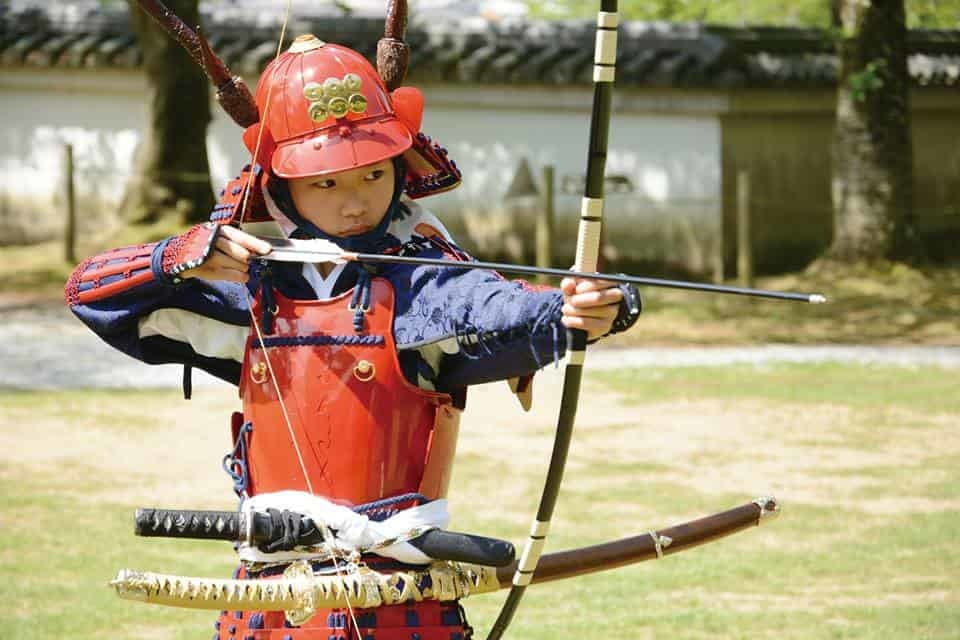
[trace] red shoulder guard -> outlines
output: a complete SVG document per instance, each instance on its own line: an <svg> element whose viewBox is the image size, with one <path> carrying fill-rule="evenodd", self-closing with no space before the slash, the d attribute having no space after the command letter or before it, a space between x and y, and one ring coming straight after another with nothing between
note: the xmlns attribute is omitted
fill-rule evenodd
<svg viewBox="0 0 960 640"><path fill-rule="evenodd" d="M155 278L151 268L151 256L157 243L150 243L119 248L88 258L79 264L69 278L65 286L65 298L68 305L86 304L110 297L151 281Z"/></svg>
<svg viewBox="0 0 960 640"><path fill-rule="evenodd" d="M412 147L403 154L407 165L405 192L412 200L450 190L461 184L462 174L454 161L449 158L447 150L434 142L423 133L419 133L414 136Z"/></svg>
<svg viewBox="0 0 960 640"><path fill-rule="evenodd" d="M262 193L264 174L260 165L248 165L244 166L239 175L229 182L220 193L220 198L210 216L210 221L220 224L238 224L242 222L263 222L271 220Z"/></svg>

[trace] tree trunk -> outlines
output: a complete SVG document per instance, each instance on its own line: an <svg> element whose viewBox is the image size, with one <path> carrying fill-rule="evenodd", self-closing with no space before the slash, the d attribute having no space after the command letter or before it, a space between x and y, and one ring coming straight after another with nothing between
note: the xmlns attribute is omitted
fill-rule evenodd
<svg viewBox="0 0 960 640"><path fill-rule="evenodd" d="M834 236L829 256L840 261L903 260L919 257L919 247L912 203L912 155L904 0L838 0L835 14L839 19L843 36L839 45L840 65L833 150L832 196L834 211Z"/></svg>
<svg viewBox="0 0 960 640"><path fill-rule="evenodd" d="M137 151L134 170L127 186L122 207L124 218L131 222L152 222L169 215L186 223L206 220L214 203L210 181L206 145L206 130L211 118L207 81L202 71L183 49L140 8L135 0L128 0L132 23L143 53L143 70L146 75L149 106L149 123ZM188 25L196 25L199 19L198 0L168 0L164 3Z"/></svg>

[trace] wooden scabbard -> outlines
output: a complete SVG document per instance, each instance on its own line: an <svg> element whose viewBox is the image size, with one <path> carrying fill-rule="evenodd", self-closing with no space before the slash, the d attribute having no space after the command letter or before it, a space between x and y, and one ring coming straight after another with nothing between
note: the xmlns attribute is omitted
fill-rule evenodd
<svg viewBox="0 0 960 640"><path fill-rule="evenodd" d="M657 531L592 546L546 554L541 558L533 577L532 583L542 583L616 568L659 557L653 535L670 540L669 544L660 544L662 555L668 555L691 548L760 524L763 518L777 512L779 507L774 498L760 498L752 502L723 512ZM503 588L509 587L516 568L515 564L497 570L498 580Z"/></svg>

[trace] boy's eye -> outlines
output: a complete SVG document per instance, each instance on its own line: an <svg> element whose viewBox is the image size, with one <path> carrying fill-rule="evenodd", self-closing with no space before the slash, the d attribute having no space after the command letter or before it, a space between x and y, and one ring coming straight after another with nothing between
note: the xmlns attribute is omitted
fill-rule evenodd
<svg viewBox="0 0 960 640"><path fill-rule="evenodd" d="M384 175L385 171L378 169L373 171L372 171L365 176L365 180L370 181L375 181L379 179Z"/></svg>
<svg viewBox="0 0 960 640"><path fill-rule="evenodd" d="M322 189L328 189L336 186L335 180L331 179L325 179L314 183L314 187L315 186Z"/></svg>

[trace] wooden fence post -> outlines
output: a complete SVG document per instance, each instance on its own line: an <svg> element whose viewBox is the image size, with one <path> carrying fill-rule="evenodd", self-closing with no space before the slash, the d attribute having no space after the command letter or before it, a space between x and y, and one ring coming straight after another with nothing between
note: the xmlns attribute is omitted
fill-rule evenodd
<svg viewBox="0 0 960 640"><path fill-rule="evenodd" d="M552 267L554 230L554 181L555 171L553 165L545 165L542 169L542 188L541 205L538 212L536 230L536 265L542 267ZM544 284L548 280L546 276L540 275L536 279Z"/></svg>
<svg viewBox="0 0 960 640"><path fill-rule="evenodd" d="M751 232L750 193L750 176L748 171L742 170L737 173L737 270L738 284L743 287L754 287L753 251Z"/></svg>
<svg viewBox="0 0 960 640"><path fill-rule="evenodd" d="M723 200L721 199L717 232L716 246L714 251L712 268L713 274L713 280L715 284L723 284L725 277L725 252L726 248L725 243L725 216L724 214L725 208Z"/></svg>
<svg viewBox="0 0 960 640"><path fill-rule="evenodd" d="M76 208L74 182L74 162L73 147L69 142L64 144L64 168L66 204L65 249L65 260L71 264L76 263Z"/></svg>

